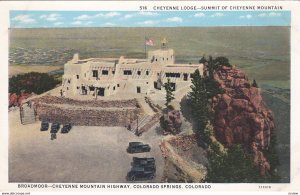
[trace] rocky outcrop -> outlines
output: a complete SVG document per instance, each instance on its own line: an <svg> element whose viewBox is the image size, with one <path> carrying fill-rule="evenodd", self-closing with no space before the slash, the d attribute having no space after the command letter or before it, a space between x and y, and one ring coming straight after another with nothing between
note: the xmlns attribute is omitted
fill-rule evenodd
<svg viewBox="0 0 300 195"><path fill-rule="evenodd" d="M219 94L213 98L212 102L213 104L213 109L215 113L214 128L214 132L217 139L219 141L227 147L229 147L234 144L244 144L253 153L254 159L254 163L259 167L261 175L265 175L270 168L269 163L262 153L262 150L267 149L270 143L270 136L271 132L274 128L274 122L272 111L266 107L262 99L260 88L252 87L246 75L241 71L235 68L233 68L224 66L214 73L214 78L224 90L224 94Z"/></svg>
<svg viewBox="0 0 300 195"><path fill-rule="evenodd" d="M23 100L24 100L33 95L32 93L28 93L24 92L22 93L19 95L18 95L15 93L10 93L8 94L9 98L9 107L16 106L20 106Z"/></svg>
<svg viewBox="0 0 300 195"><path fill-rule="evenodd" d="M166 134L168 133L175 134L173 135L180 133L181 129L180 128L182 124L181 116L180 111L176 110L172 110L165 114L164 118L166 126L165 132Z"/></svg>

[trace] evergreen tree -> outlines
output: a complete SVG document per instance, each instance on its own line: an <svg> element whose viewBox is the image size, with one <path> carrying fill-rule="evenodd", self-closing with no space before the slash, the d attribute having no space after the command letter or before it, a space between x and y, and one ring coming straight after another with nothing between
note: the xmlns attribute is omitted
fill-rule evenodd
<svg viewBox="0 0 300 195"><path fill-rule="evenodd" d="M168 77L167 83L165 83L164 87L166 91L166 104L165 102L166 107L168 107L170 103L173 99L175 99L173 92L172 86L171 85L170 80Z"/></svg>
<svg viewBox="0 0 300 195"><path fill-rule="evenodd" d="M254 78L252 85L252 87L254 87L258 88L258 85L255 79Z"/></svg>
<svg viewBox="0 0 300 195"><path fill-rule="evenodd" d="M188 100L192 109L191 113L195 121L197 126L197 130L200 135L204 135L204 130L209 119L209 116L208 101L205 86L204 80L201 76L199 70L197 69L193 74L192 82L191 91L188 95Z"/></svg>
<svg viewBox="0 0 300 195"><path fill-rule="evenodd" d="M211 143L209 151L209 164L207 178L206 177L207 182L222 183L245 183L262 182L261 178L258 171L253 162L252 156L246 152L244 150L241 145L235 145L230 148L225 152L221 152L219 147L217 143Z"/></svg>

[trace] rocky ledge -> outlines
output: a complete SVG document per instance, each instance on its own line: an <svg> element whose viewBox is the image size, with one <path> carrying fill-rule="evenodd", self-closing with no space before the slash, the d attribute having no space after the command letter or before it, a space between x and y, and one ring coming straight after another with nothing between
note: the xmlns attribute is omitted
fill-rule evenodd
<svg viewBox="0 0 300 195"><path fill-rule="evenodd" d="M250 84L246 75L240 70L232 67L222 66L214 75L214 79L219 83L224 92L223 94L219 94L213 98L212 102L213 104L213 109L215 113L214 126L214 132L217 139L219 141L227 147L229 147L235 144L242 144L254 155L254 163L259 169L261 175L265 175L270 169L270 165L268 161L265 157L262 151L269 148L270 140L270 136L271 132L274 128L274 118L271 110L267 108L262 99L260 88L255 87Z"/></svg>

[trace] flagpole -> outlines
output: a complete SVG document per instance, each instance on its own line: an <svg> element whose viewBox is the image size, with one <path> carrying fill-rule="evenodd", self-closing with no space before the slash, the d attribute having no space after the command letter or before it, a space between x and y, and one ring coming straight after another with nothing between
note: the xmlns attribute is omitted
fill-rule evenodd
<svg viewBox="0 0 300 195"><path fill-rule="evenodd" d="M145 56L145 60L147 57L147 46L146 41L146 37L145 35L144 44Z"/></svg>

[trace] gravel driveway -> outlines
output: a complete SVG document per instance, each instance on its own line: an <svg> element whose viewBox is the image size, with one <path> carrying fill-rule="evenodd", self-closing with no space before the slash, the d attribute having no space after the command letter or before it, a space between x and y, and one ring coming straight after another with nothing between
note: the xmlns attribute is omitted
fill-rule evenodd
<svg viewBox="0 0 300 195"><path fill-rule="evenodd" d="M50 131L40 132L40 121L34 124L22 125L20 123L18 110L9 112L9 182L60 182L95 182L99 183L112 182L127 182L125 178L131 166L132 156L143 157L155 157L157 170L155 179L148 182L160 182L162 177L164 164L159 147L159 142L161 138L157 133L154 127L140 137L137 137L123 127L92 127L74 126L68 134L57 134L57 140L50 141ZM127 154L126 149L130 141L141 141L148 144L152 147L151 152L135 154Z"/></svg>

